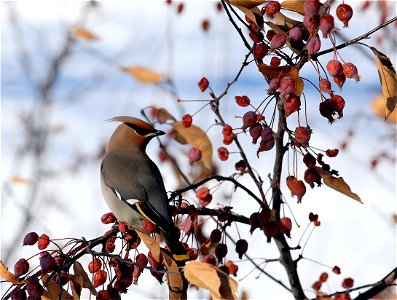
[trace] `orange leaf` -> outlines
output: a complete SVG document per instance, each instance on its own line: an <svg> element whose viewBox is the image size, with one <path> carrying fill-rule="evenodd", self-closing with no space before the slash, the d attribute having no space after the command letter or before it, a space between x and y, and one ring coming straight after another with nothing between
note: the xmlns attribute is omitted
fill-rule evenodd
<svg viewBox="0 0 397 300"><path fill-rule="evenodd" d="M209 172L212 168L212 159L213 149L212 144L206 133L200 128L194 125L188 128L184 127L182 123L176 121L172 123L173 128L177 131L177 133L193 147L200 149L202 153L202 157L201 160L205 168Z"/></svg>
<svg viewBox="0 0 397 300"><path fill-rule="evenodd" d="M209 290L213 299L237 299L236 294L238 286L237 282L225 273L220 270L214 266L210 264L205 263L196 261L190 261L184 268L184 273L187 280L200 288L203 288Z"/></svg>
<svg viewBox="0 0 397 300"><path fill-rule="evenodd" d="M304 2L305 1L290 0L286 0L281 3L281 7L288 10L304 15L305 13L303 8Z"/></svg>
<svg viewBox="0 0 397 300"><path fill-rule="evenodd" d="M334 177L330 172L326 171L319 167L314 167L317 169L316 170L323 180L324 184L333 189L357 201L361 203L363 203L358 195L352 192L350 187L349 186L344 180L342 177Z"/></svg>
<svg viewBox="0 0 397 300"><path fill-rule="evenodd" d="M97 40L98 38L98 36L92 33L86 29L82 27L78 26L73 29L73 35L77 38L81 38L89 40Z"/></svg>
<svg viewBox="0 0 397 300"><path fill-rule="evenodd" d="M5 266L1 260L0 261L0 277L4 279L4 280L13 284L22 284L26 282L28 281L23 281L14 276L14 274L10 272L6 266Z"/></svg>
<svg viewBox="0 0 397 300"><path fill-rule="evenodd" d="M137 80L142 83L158 83L163 80L164 77L163 74L141 66L131 66L129 67L122 67L122 71L132 76Z"/></svg>
<svg viewBox="0 0 397 300"><path fill-rule="evenodd" d="M88 275L81 264L77 261L75 261L73 265L74 275L77 275L82 277L83 279L83 287L89 289L92 295L96 296L97 294L96 290L93 284L89 278Z"/></svg>
<svg viewBox="0 0 397 300"><path fill-rule="evenodd" d="M382 93L379 93L371 102L371 107L374 113L378 116L382 118L386 117L385 116L385 102L384 97ZM397 123L397 110L394 110L388 117L386 121L388 122Z"/></svg>

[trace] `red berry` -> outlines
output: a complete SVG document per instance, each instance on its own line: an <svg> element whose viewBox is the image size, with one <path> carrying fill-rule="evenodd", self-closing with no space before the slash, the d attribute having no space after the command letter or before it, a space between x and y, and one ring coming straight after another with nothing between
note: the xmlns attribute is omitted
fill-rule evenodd
<svg viewBox="0 0 397 300"><path fill-rule="evenodd" d="M286 35L282 33L276 33L272 38L270 42L270 48L273 49L271 50L280 48L284 46L286 42Z"/></svg>
<svg viewBox="0 0 397 300"><path fill-rule="evenodd" d="M278 230L278 224L274 221L269 221L263 225L263 229L264 233L267 238L267 242L270 243L272 237L273 237L277 234Z"/></svg>
<svg viewBox="0 0 397 300"><path fill-rule="evenodd" d="M331 86L331 84L329 80L327 79L321 79L319 82L319 87L320 91L330 94L332 93Z"/></svg>
<svg viewBox="0 0 397 300"><path fill-rule="evenodd" d="M111 212L107 213L106 212L103 216L102 214L101 221L104 225L105 224L115 223L117 220L113 213Z"/></svg>
<svg viewBox="0 0 397 300"><path fill-rule="evenodd" d="M14 266L14 273L15 277L18 277L27 273L29 269L29 264L27 260L22 258L23 259L18 260Z"/></svg>
<svg viewBox="0 0 397 300"><path fill-rule="evenodd" d="M264 12L271 17L275 14L279 12L281 7L280 3L276 1L269 1L262 9L263 13Z"/></svg>
<svg viewBox="0 0 397 300"><path fill-rule="evenodd" d="M225 265L229 270L230 274L235 275L233 276L237 276L238 266L233 263L232 261L228 260L225 264Z"/></svg>
<svg viewBox="0 0 397 300"><path fill-rule="evenodd" d="M348 27L349 20L351 19L353 15L353 11L351 6L347 4L343 3L338 6L336 10L336 14L339 20L343 22L344 26L344 27Z"/></svg>
<svg viewBox="0 0 397 300"><path fill-rule="evenodd" d="M202 156L202 154L201 150L195 147L192 147L188 152L189 164L191 165L196 162L200 160Z"/></svg>
<svg viewBox="0 0 397 300"><path fill-rule="evenodd" d="M264 224L265 224L271 220L272 214L272 210L270 208L266 207L265 207L259 212L258 217L258 219L260 226L264 226Z"/></svg>
<svg viewBox="0 0 397 300"><path fill-rule="evenodd" d="M243 124L242 129L244 133L246 129L256 124L257 122L257 116L255 112L253 111L247 111L243 116Z"/></svg>
<svg viewBox="0 0 397 300"><path fill-rule="evenodd" d="M242 259L244 253L245 254L247 252L248 248L248 242L244 239L240 239L236 242L236 246L235 250L237 254L238 253L240 259Z"/></svg>
<svg viewBox="0 0 397 300"><path fill-rule="evenodd" d="M38 240L38 234L35 232L31 232L27 234L26 234L23 241L23 246L28 245L34 245Z"/></svg>
<svg viewBox="0 0 397 300"><path fill-rule="evenodd" d="M271 150L274 146L275 143L272 129L268 126L264 126L261 133L261 140L260 145L257 151L257 156L258 154L258 153L263 151L267 151Z"/></svg>
<svg viewBox="0 0 397 300"><path fill-rule="evenodd" d="M226 124L223 126L222 133L225 136L232 134L232 130L233 130L231 126L227 124Z"/></svg>
<svg viewBox="0 0 397 300"><path fill-rule="evenodd" d="M299 97L292 94L290 95L289 95L285 101L284 105L285 115L287 117L291 114L295 112L300 108L301 104L300 98Z"/></svg>
<svg viewBox="0 0 397 300"><path fill-rule="evenodd" d="M102 263L100 259L98 258L94 258L88 265L88 269L90 273L95 273L101 269L102 265Z"/></svg>
<svg viewBox="0 0 397 300"><path fill-rule="evenodd" d="M223 265L219 267L220 270L228 275L230 275L230 271L228 267L225 265Z"/></svg>
<svg viewBox="0 0 397 300"><path fill-rule="evenodd" d="M303 20L303 24L305 28L306 28L310 35L310 36L314 36L318 33L317 32L319 25L319 19L318 15L308 16L310 15L305 15Z"/></svg>
<svg viewBox="0 0 397 300"><path fill-rule="evenodd" d="M251 235L255 229L258 228L259 228L260 224L259 219L259 214L258 212L254 212L253 215L252 213L249 219L249 222L251 227L250 230Z"/></svg>
<svg viewBox="0 0 397 300"><path fill-rule="evenodd" d="M318 280L319 281L317 281L313 283L312 287L315 291L319 291L321 288L322 282Z"/></svg>
<svg viewBox="0 0 397 300"><path fill-rule="evenodd" d="M329 157L336 157L339 151L338 149L329 149L327 150L326 151L326 155Z"/></svg>
<svg viewBox="0 0 397 300"><path fill-rule="evenodd" d="M342 64L339 61L335 60L330 60L327 65L327 70L330 75L334 77L341 73L343 70Z"/></svg>
<svg viewBox="0 0 397 300"><path fill-rule="evenodd" d="M179 3L177 6L177 12L178 14L182 13L182 12L184 8L184 3Z"/></svg>
<svg viewBox="0 0 397 300"><path fill-rule="evenodd" d="M327 37L334 27L334 20L333 16L328 14L329 15L323 15L320 20L320 24L319 27L322 33L324 38Z"/></svg>
<svg viewBox="0 0 397 300"><path fill-rule="evenodd" d="M303 7L305 14L309 16L316 15L319 13L320 5L320 4L319 0L304 0L304 4Z"/></svg>
<svg viewBox="0 0 397 300"><path fill-rule="evenodd" d="M281 59L278 57L274 56L271 58L270 65L273 67L278 67L281 63Z"/></svg>
<svg viewBox="0 0 397 300"><path fill-rule="evenodd" d="M116 237L112 236L106 241L105 246L105 248L106 252L110 253L114 252L115 248L115 245Z"/></svg>
<svg viewBox="0 0 397 300"><path fill-rule="evenodd" d="M44 234L43 234L39 237L38 242L38 248L39 250L43 250L46 249L49 244L49 239L48 235Z"/></svg>
<svg viewBox="0 0 397 300"><path fill-rule="evenodd" d="M307 146L311 136L311 131L309 127L304 127L300 126L295 129L295 140L300 144Z"/></svg>
<svg viewBox="0 0 397 300"><path fill-rule="evenodd" d="M250 31L249 36L253 42L254 41L256 43L261 43L263 39L263 34L260 32L251 32ZM253 22L252 24L254 24Z"/></svg>
<svg viewBox="0 0 397 300"><path fill-rule="evenodd" d="M206 263L210 264L214 266L218 265L217 264L216 259L213 255L209 254L210 255L206 255L203 259L203 262Z"/></svg>
<svg viewBox="0 0 397 300"><path fill-rule="evenodd" d="M341 274L341 271L339 267L338 266L334 266L332 270L332 272L338 275Z"/></svg>
<svg viewBox="0 0 397 300"><path fill-rule="evenodd" d="M29 280L26 286L26 289L29 296L29 299L41 299L41 297L43 293L43 288L40 284L38 280L39 279L31 279L33 280Z"/></svg>
<svg viewBox="0 0 397 300"><path fill-rule="evenodd" d="M281 97L285 97L289 94L293 94L296 86L294 78L290 76L284 76L280 81L279 89Z"/></svg>
<svg viewBox="0 0 397 300"><path fill-rule="evenodd" d="M302 182L304 181L298 180L296 177L290 176L286 178L286 182L287 186L290 190L292 195L293 195L297 196L298 200L298 203L300 203L302 199L306 192L306 188L304 183Z"/></svg>
<svg viewBox="0 0 397 300"><path fill-rule="evenodd" d="M209 20L208 19L204 19L201 24L201 26L204 32L207 32L209 30L210 24Z"/></svg>
<svg viewBox="0 0 397 300"><path fill-rule="evenodd" d="M203 92L208 88L209 84L209 82L207 78L206 77L202 77L202 78L198 83L199 89L200 87L201 92Z"/></svg>
<svg viewBox="0 0 397 300"><path fill-rule="evenodd" d="M25 290L21 289L18 286L16 289L15 287L11 293L10 292L11 300L26 300L26 294Z"/></svg>
<svg viewBox="0 0 397 300"><path fill-rule="evenodd" d="M196 197L199 199L203 199L209 195L210 193L209 189L206 187L202 187L196 191Z"/></svg>
<svg viewBox="0 0 397 300"><path fill-rule="evenodd" d="M345 82L346 78L346 77L341 71L341 73L334 77L333 78L334 82L338 85L339 89L341 90Z"/></svg>
<svg viewBox="0 0 397 300"><path fill-rule="evenodd" d="M262 129L262 125L259 123L257 123L251 127L249 131L250 134L253 139L252 143L255 144L257 143L257 141L261 135Z"/></svg>
<svg viewBox="0 0 397 300"><path fill-rule="evenodd" d="M334 113L334 109L329 99L324 100L326 101L320 102L319 109L320 113L323 117L327 118L330 123L333 123L334 121L333 115Z"/></svg>
<svg viewBox="0 0 397 300"><path fill-rule="evenodd" d="M232 133L228 135L224 135L223 143L226 145L230 145L234 140L235 139L235 135L236 134Z"/></svg>
<svg viewBox="0 0 397 300"><path fill-rule="evenodd" d="M349 289L353 287L354 285L354 280L351 278L345 278L342 283L342 287L346 289Z"/></svg>
<svg viewBox="0 0 397 300"><path fill-rule="evenodd" d="M343 64L343 74L348 78L353 78L357 81L356 82L360 80L358 73L357 68L353 63L348 62Z"/></svg>
<svg viewBox="0 0 397 300"><path fill-rule="evenodd" d="M227 250L227 245L223 243L218 243L215 249L215 255L217 258L219 263L221 262L223 258L227 255L228 249Z"/></svg>
<svg viewBox="0 0 397 300"><path fill-rule="evenodd" d="M213 229L210 235L210 240L212 244L215 244L220 242L222 237L222 231L218 229L214 229L214 231Z"/></svg>
<svg viewBox="0 0 397 300"><path fill-rule="evenodd" d="M307 50L309 55L315 54L316 53L320 50L321 46L321 43L320 38L316 36L312 36L308 41L305 47Z"/></svg>
<svg viewBox="0 0 397 300"><path fill-rule="evenodd" d="M246 161L245 160L242 160L238 161L235 165L235 169L240 172L244 172L246 169L248 165Z"/></svg>
<svg viewBox="0 0 397 300"><path fill-rule="evenodd" d="M305 171L304 175L304 179L306 183L307 183L312 187L310 188L314 188L314 183L318 183L317 184L319 187L321 184L321 177L318 173L315 168L309 168Z"/></svg>
<svg viewBox="0 0 397 300"><path fill-rule="evenodd" d="M279 220L279 228L280 232L284 234L288 237L290 238L290 234L292 227L292 223L291 219L287 217L284 217Z"/></svg>
<svg viewBox="0 0 397 300"><path fill-rule="evenodd" d="M44 273L48 273L52 271L56 265L56 262L54 257L50 255L47 251L40 253L40 259L39 257L40 262L40 266L42 270Z"/></svg>
<svg viewBox="0 0 397 300"><path fill-rule="evenodd" d="M329 276L328 277L328 273L324 272L320 275L319 280L322 282L326 282Z"/></svg>
<svg viewBox="0 0 397 300"><path fill-rule="evenodd" d="M309 218L310 222L314 222L318 221L318 214L313 214L311 211L309 214Z"/></svg>
<svg viewBox="0 0 397 300"><path fill-rule="evenodd" d="M148 263L148 259L146 255L142 253L141 253L137 255L135 259L136 264L140 266L138 267L145 267Z"/></svg>
<svg viewBox="0 0 397 300"><path fill-rule="evenodd" d="M106 282L107 276L107 272L103 270L99 270L94 274L94 278L93 283L95 287L96 288L101 285L102 285Z"/></svg>
<svg viewBox="0 0 397 300"><path fill-rule="evenodd" d="M303 160L303 161L308 168L311 168L315 166L316 164L316 159L312 154L308 153L304 155Z"/></svg>
<svg viewBox="0 0 397 300"><path fill-rule="evenodd" d="M229 150L228 152L227 148L223 147L219 147L217 150L217 153L220 160L225 161L228 159L229 155Z"/></svg>
<svg viewBox="0 0 397 300"><path fill-rule="evenodd" d="M274 78L270 80L269 85L268 93L272 93L276 91L279 87L280 83L280 79L278 78Z"/></svg>
<svg viewBox="0 0 397 300"><path fill-rule="evenodd" d="M288 33L289 38L293 41L297 41L301 40L302 36L302 32L300 28L298 27L294 27L290 29Z"/></svg>
<svg viewBox="0 0 397 300"><path fill-rule="evenodd" d="M220 12L223 10L223 7L221 2L217 2L216 5L217 11Z"/></svg>
<svg viewBox="0 0 397 300"><path fill-rule="evenodd" d="M343 115L343 110L345 106L345 102L344 98L338 95L333 95L330 100L330 102L334 110L334 111L338 113L339 117L342 117Z"/></svg>
<svg viewBox="0 0 397 300"><path fill-rule="evenodd" d="M235 100L238 105L244 107L248 106L250 104L250 100L247 95L246 97L245 95L243 96L235 96Z"/></svg>
<svg viewBox="0 0 397 300"><path fill-rule="evenodd" d="M191 127L192 123L192 119L193 120L191 115L189 114L185 114L182 118L182 125L186 128L187 128Z"/></svg>
<svg viewBox="0 0 397 300"><path fill-rule="evenodd" d="M268 53L269 49L267 45L268 44L261 43L257 43L253 48L253 54L254 58L263 58Z"/></svg>
<svg viewBox="0 0 397 300"><path fill-rule="evenodd" d="M276 32L274 30L270 29L271 30L268 30L266 34L266 37L270 42L275 35L276 35Z"/></svg>

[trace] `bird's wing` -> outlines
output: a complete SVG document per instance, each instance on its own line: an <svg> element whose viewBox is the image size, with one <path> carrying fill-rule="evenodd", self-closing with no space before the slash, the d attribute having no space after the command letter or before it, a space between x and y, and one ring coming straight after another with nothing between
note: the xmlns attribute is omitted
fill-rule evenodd
<svg viewBox="0 0 397 300"><path fill-rule="evenodd" d="M120 195L120 199L126 202L131 199L135 199L141 201L141 209L148 218L161 228L167 228L173 224L169 214L167 198L161 174L156 165L151 161L147 155L139 151L121 151L112 153L106 156L102 163L101 169L102 177L106 185Z"/></svg>

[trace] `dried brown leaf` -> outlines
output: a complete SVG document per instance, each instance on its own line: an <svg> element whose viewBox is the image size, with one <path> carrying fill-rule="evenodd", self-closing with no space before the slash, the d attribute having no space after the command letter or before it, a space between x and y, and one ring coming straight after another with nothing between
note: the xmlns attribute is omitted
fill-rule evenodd
<svg viewBox="0 0 397 300"><path fill-rule="evenodd" d="M149 250L150 250L154 259L159 262L160 260L160 254L161 252L159 243L150 236L143 232L139 230L135 230L138 235L144 243Z"/></svg>
<svg viewBox="0 0 397 300"><path fill-rule="evenodd" d="M276 25L281 26L285 26L290 29L298 25L302 24L302 22L296 20L288 17L283 14L284 13L279 12L273 15L273 21Z"/></svg>
<svg viewBox="0 0 397 300"><path fill-rule="evenodd" d="M237 282L225 273L220 270L214 266L210 264L205 263L196 261L190 261L184 268L184 273L187 280L197 286L205 289L209 290L213 299L237 299L236 294L238 286Z"/></svg>
<svg viewBox="0 0 397 300"><path fill-rule="evenodd" d="M98 38L99 37L88 30L80 26L76 26L73 30L73 33L74 37L79 38L81 38L89 40L97 40Z"/></svg>
<svg viewBox="0 0 397 300"><path fill-rule="evenodd" d="M75 261L73 265L74 274L77 275L81 276L83 279L83 287L89 289L92 295L96 296L97 294L96 290L88 275L81 264L77 261Z"/></svg>
<svg viewBox="0 0 397 300"><path fill-rule="evenodd" d="M53 278L49 279L49 275L48 274L44 274L41 279L41 280L45 285L45 289L41 298L43 300L49 300L58 299L59 297L59 284L55 282ZM64 300L70 300L74 299L66 290L62 289L61 299Z"/></svg>
<svg viewBox="0 0 397 300"><path fill-rule="evenodd" d="M290 0L286 0L281 3L281 7L288 10L304 15L305 14L303 6L304 5L304 1Z"/></svg>
<svg viewBox="0 0 397 300"><path fill-rule="evenodd" d="M392 64L389 58L384 54L373 47L369 47L375 55L378 72L382 88L383 95L385 100L385 121L395 109L397 101L397 76Z"/></svg>
<svg viewBox="0 0 397 300"><path fill-rule="evenodd" d="M323 180L324 184L333 189L357 201L361 203L363 203L358 195L352 192L350 187L349 186L344 180L342 177L334 177L330 172L326 171L319 167L316 167L316 170Z"/></svg>
<svg viewBox="0 0 397 300"><path fill-rule="evenodd" d="M251 9L257 7L257 6L262 4L266 2L266 0L227 0L227 2L228 2L234 6L239 7L237 6L243 7L249 9Z"/></svg>
<svg viewBox="0 0 397 300"><path fill-rule="evenodd" d="M385 99L383 93L379 93L371 102L371 107L374 113L378 116L382 118L386 117L385 116ZM397 123L397 110L394 110L388 117L386 121L388 122Z"/></svg>
<svg viewBox="0 0 397 300"><path fill-rule="evenodd" d="M233 5L241 11L251 20L257 25L261 28L262 28L263 24L263 13L256 7L250 9L243 6L235 5Z"/></svg>
<svg viewBox="0 0 397 300"><path fill-rule="evenodd" d="M169 120L175 120L175 118L169 113L167 109L163 108L158 108L160 109L156 109L156 118L160 124L162 124Z"/></svg>
<svg viewBox="0 0 397 300"><path fill-rule="evenodd" d="M145 67L139 66L130 66L126 67L122 67L122 71L130 75L140 82L143 83L158 83L164 79L164 77L162 73L155 71L152 70Z"/></svg>
<svg viewBox="0 0 397 300"><path fill-rule="evenodd" d="M181 297L181 292L179 292L184 290L184 283L183 278L176 263L165 251L161 251L163 256L163 261L165 265L168 272L167 274L169 289L169 299L174 300L178 300L182 298L183 300L183 297Z"/></svg>
<svg viewBox="0 0 397 300"><path fill-rule="evenodd" d="M72 284L71 283L71 288L73 296L73 299L80 299L81 293L83 286L83 277L79 275L69 275L69 278Z"/></svg>
<svg viewBox="0 0 397 300"><path fill-rule="evenodd" d="M1 260L0 261L0 277L4 279L4 280L13 284L22 284L26 282L28 281L23 281L14 276L14 274L10 272L6 266L5 266Z"/></svg>
<svg viewBox="0 0 397 300"><path fill-rule="evenodd" d="M184 127L182 123L177 121L172 123L173 128L177 131L177 133L181 136L193 147L197 148L201 150L202 154L201 162L202 162L205 169L209 172L212 170L212 159L213 149L212 144L206 133L200 128L194 125L188 128Z"/></svg>

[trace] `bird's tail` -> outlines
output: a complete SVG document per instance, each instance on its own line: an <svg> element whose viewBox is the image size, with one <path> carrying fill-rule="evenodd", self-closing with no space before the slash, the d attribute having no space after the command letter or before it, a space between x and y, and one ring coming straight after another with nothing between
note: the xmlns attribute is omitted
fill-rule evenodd
<svg viewBox="0 0 397 300"><path fill-rule="evenodd" d="M177 232L177 228L174 227L175 231L166 232L161 230L161 234L164 239L164 240L168 246L173 258L177 263L179 265L190 259L189 255L186 251L182 244L177 237L178 236Z"/></svg>

